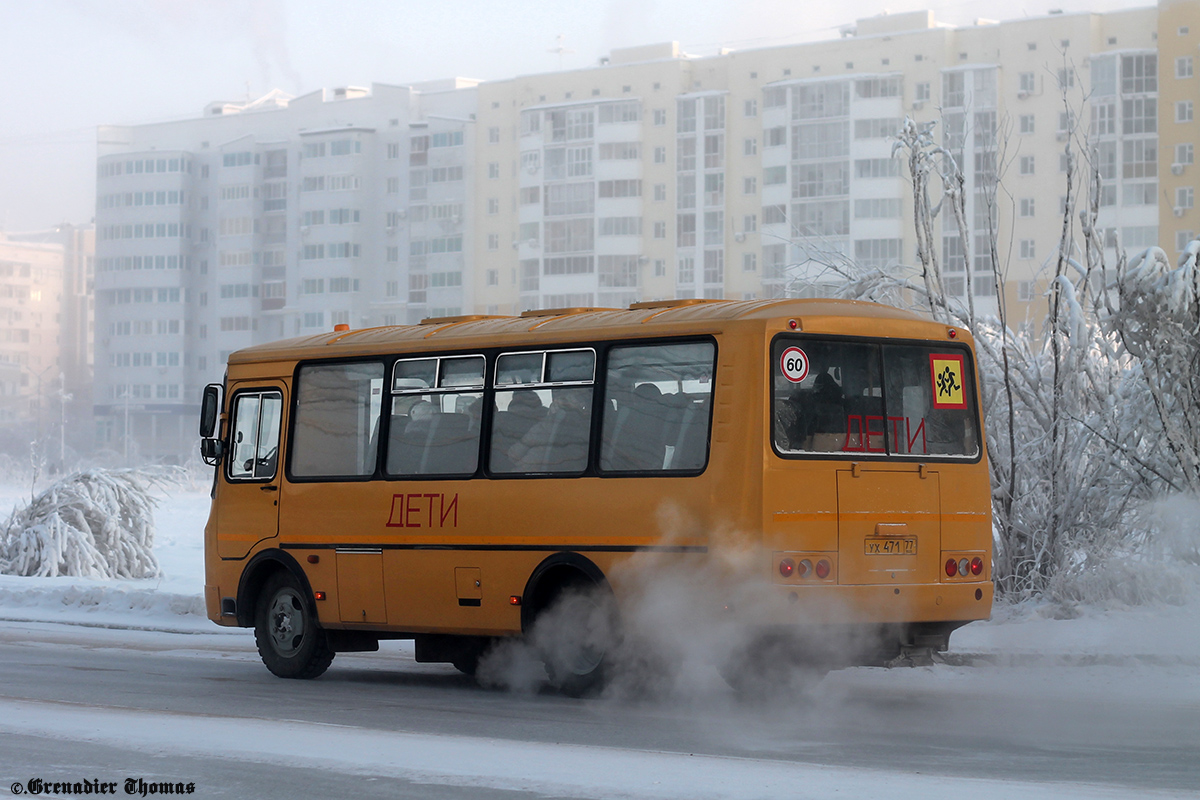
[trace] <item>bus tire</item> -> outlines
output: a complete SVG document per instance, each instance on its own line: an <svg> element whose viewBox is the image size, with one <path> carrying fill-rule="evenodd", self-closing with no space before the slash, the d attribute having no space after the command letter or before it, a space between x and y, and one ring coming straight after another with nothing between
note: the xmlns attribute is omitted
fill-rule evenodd
<svg viewBox="0 0 1200 800"><path fill-rule="evenodd" d="M611 675L613 655L619 640L615 599L606 584L602 586L583 579L569 582L560 587L553 599L538 616L534 628L534 639L551 684L559 693L576 698L593 695L603 689Z"/></svg>
<svg viewBox="0 0 1200 800"><path fill-rule="evenodd" d="M310 599L298 580L287 570L279 570L267 579L259 596L255 617L255 640L261 659L270 672L279 677L303 679L316 678L325 672L334 658L334 653L317 621Z"/></svg>

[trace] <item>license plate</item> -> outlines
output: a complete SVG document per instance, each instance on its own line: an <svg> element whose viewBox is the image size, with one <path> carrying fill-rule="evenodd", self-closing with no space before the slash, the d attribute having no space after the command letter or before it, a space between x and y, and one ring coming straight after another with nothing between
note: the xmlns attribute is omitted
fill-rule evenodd
<svg viewBox="0 0 1200 800"><path fill-rule="evenodd" d="M917 555L917 537L866 537L865 542L865 555Z"/></svg>

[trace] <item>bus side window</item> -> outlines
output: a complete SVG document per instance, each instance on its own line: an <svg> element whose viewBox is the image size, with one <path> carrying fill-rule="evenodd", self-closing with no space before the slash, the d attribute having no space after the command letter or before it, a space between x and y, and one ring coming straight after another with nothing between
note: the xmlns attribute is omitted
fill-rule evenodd
<svg viewBox="0 0 1200 800"><path fill-rule="evenodd" d="M568 350L503 354L497 358L492 434L489 451L489 470L501 474L523 473L530 474L580 473L586 470L589 457L592 398L596 352L588 347Z"/></svg>
<svg viewBox="0 0 1200 800"><path fill-rule="evenodd" d="M702 469L706 463L710 419L714 347L709 341L689 344L618 347L609 351L599 467L605 472L643 472L695 470Z"/></svg>
<svg viewBox="0 0 1200 800"><path fill-rule="evenodd" d="M296 413L290 456L291 474L298 477L332 477L369 476L375 473L377 449L372 447L379 417L385 365L379 362L302 365L297 376Z"/></svg>
<svg viewBox="0 0 1200 800"><path fill-rule="evenodd" d="M485 361L483 356L471 355L405 360L396 363L393 379L393 391L397 393L392 403L385 471L390 475L408 477L432 475L470 476L476 472L478 463Z"/></svg>

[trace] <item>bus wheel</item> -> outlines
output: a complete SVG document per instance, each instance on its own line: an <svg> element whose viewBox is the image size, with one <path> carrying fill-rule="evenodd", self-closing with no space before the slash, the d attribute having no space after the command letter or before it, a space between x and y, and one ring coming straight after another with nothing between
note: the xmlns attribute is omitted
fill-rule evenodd
<svg viewBox="0 0 1200 800"><path fill-rule="evenodd" d="M534 626L533 637L552 685L566 696L581 697L595 693L604 687L611 670L611 660L617 641L615 602L607 589L590 583L578 582L563 587L554 600L538 617Z"/></svg>
<svg viewBox="0 0 1200 800"><path fill-rule="evenodd" d="M309 679L322 675L332 662L334 655L324 632L317 623L304 590L293 575L285 571L278 571L268 579L259 598L256 611L255 640L262 660L270 671L278 677Z"/></svg>

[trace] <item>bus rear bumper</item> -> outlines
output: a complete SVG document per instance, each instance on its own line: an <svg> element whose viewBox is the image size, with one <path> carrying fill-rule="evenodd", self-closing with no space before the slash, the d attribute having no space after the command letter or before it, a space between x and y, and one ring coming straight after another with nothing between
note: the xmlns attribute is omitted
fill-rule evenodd
<svg viewBox="0 0 1200 800"><path fill-rule="evenodd" d="M950 583L881 585L849 585L817 584L806 586L773 584L772 589L773 601L768 616L773 624L835 624L906 625L918 623L967 622L990 618L994 595L994 584L990 581L965 581Z"/></svg>

